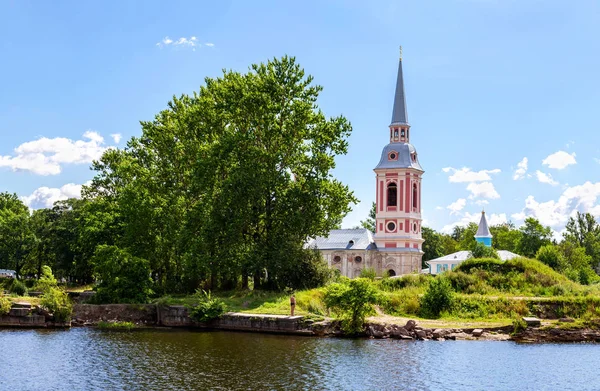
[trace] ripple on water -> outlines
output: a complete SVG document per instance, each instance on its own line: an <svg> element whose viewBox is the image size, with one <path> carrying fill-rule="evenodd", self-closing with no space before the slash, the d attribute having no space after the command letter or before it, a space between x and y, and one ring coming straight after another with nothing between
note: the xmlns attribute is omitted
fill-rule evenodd
<svg viewBox="0 0 600 391"><path fill-rule="evenodd" d="M600 364L600 346L583 344L565 345L519 345L507 342L412 342L389 340L373 340L329 339L242 333L215 332L161 331L109 332L87 329L74 329L67 331L27 330L0 330L0 390L282 390L463 390L467 389L482 390L599 390L596 372Z"/></svg>

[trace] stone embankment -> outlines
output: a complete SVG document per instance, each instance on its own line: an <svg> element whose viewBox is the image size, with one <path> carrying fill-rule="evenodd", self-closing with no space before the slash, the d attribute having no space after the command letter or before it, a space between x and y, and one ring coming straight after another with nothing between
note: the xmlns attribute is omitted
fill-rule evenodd
<svg viewBox="0 0 600 391"><path fill-rule="evenodd" d="M410 320L403 326L394 324L390 325L376 324L368 324L366 328L366 334L373 338L387 338L409 340L435 340L439 341L452 340L495 340L502 341L511 339L510 334L512 330L512 326L500 327L484 329L474 329L470 328L458 329L444 329L440 328L434 329L420 327L414 320Z"/></svg>
<svg viewBox="0 0 600 391"><path fill-rule="evenodd" d="M38 307L34 307L29 303L14 303L8 314L0 316L0 327L33 328L61 328L70 327L70 322L55 322L53 315Z"/></svg>

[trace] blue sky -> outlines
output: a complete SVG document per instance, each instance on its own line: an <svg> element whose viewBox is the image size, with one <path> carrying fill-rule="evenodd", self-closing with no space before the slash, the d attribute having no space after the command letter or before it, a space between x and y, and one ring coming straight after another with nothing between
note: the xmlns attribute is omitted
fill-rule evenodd
<svg viewBox="0 0 600 391"><path fill-rule="evenodd" d="M343 223L350 228L366 215L375 193L373 169L388 138L399 45L404 47L404 71L411 136L424 169L422 201L425 223L438 230L449 230L453 224L474 221L484 206L492 224L510 219L519 225L526 216L535 216L559 233L574 210L589 211L600 217L600 116L600 3L594 1L561 2L536 0L365 1L242 2L154 1L56 2L0 0L0 191L16 192L33 208L49 205L55 200L77 194L81 185L93 177L88 163L109 146L123 146L128 138L140 135L139 120L151 120L173 96L197 90L206 76L217 77L223 68L245 71L250 64L286 54L293 55L324 89L319 102L326 115L345 115L353 125L349 154L338 159L335 175L350 187L361 201Z"/></svg>

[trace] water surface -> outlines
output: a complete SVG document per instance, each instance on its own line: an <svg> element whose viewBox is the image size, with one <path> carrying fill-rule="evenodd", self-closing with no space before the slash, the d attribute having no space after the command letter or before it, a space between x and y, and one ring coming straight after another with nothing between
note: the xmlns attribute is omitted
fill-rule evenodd
<svg viewBox="0 0 600 391"><path fill-rule="evenodd" d="M553 344L521 345L510 342L470 341L423 342L413 341L317 338L229 332L151 331L111 332L88 329L73 329L68 331L32 330L0 330L0 390L394 390L600 390L600 344Z"/></svg>

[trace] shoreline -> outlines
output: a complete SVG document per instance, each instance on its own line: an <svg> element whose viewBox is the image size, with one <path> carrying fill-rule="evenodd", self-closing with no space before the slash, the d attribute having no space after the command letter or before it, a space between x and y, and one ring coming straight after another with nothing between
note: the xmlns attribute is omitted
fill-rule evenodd
<svg viewBox="0 0 600 391"><path fill-rule="evenodd" d="M463 328L457 321L454 328L426 327L420 325L419 321L407 320L405 324L398 322L380 322L368 320L362 333L355 336L346 336L341 330L339 321L329 319L317 321L301 316L272 315L228 312L218 319L205 323L195 322L188 316L187 307L174 305L164 306L153 304L107 304L103 305L83 304L75 304L71 322L57 323L42 315L35 313L35 308L20 308L8 315L0 316L0 329L8 328L13 329L63 329L71 327L96 327L101 322L113 323L126 322L136 325L130 331L147 329L182 330L212 330L235 331L316 337L360 338L437 341L456 340L511 341L521 343L546 343L563 342L567 343L590 342L600 342L600 330L587 327L559 327L568 324L544 325L537 324L528 327L518 333L513 333L513 325L487 327L483 326L474 327L468 321ZM117 326L113 331L121 331Z"/></svg>

